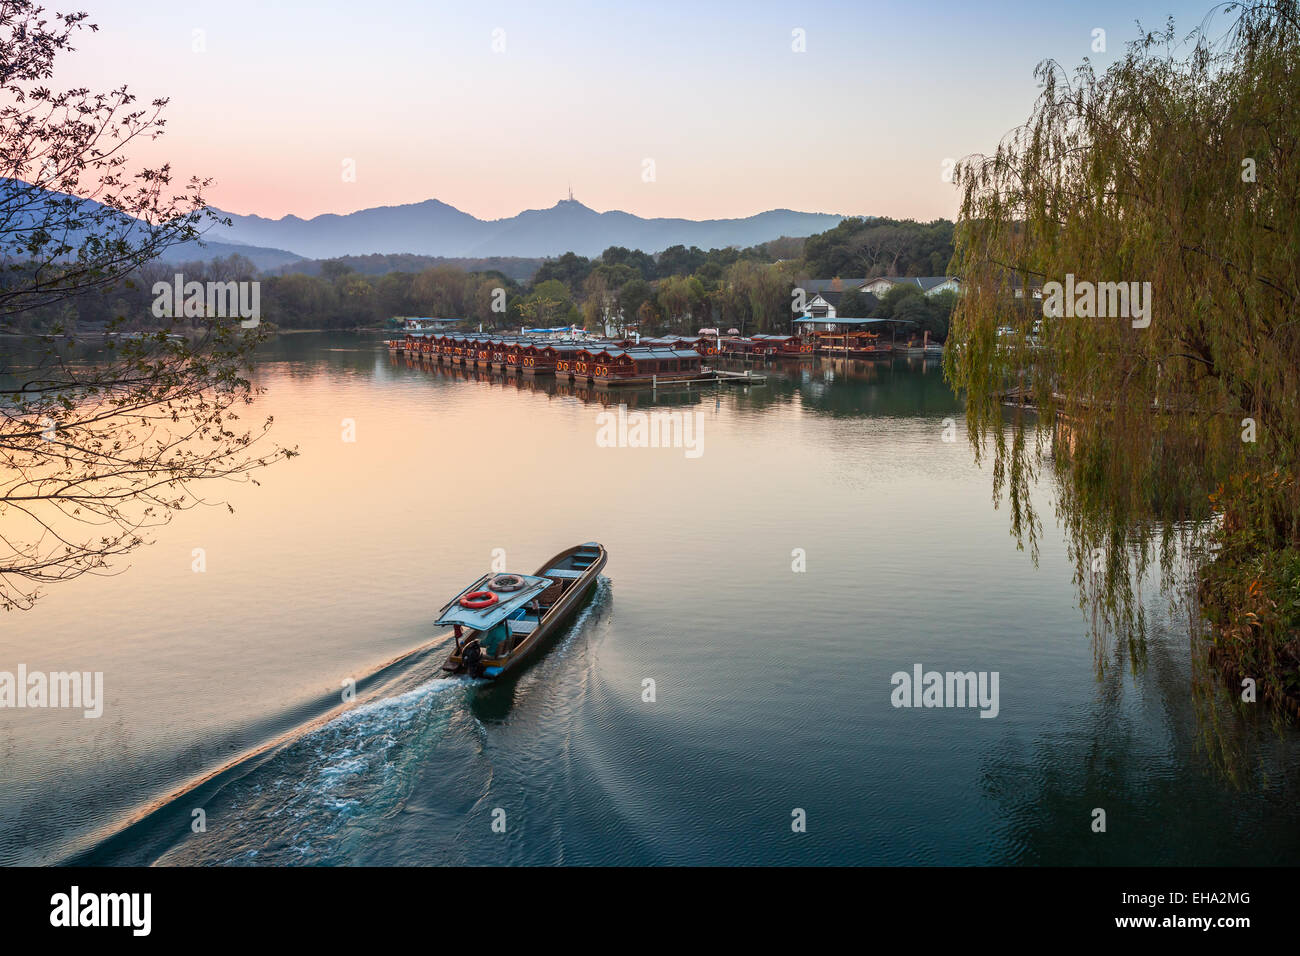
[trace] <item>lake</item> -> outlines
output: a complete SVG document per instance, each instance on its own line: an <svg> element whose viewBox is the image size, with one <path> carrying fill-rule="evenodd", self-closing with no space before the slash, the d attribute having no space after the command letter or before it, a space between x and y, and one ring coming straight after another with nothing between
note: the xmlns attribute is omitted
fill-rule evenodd
<svg viewBox="0 0 1300 956"><path fill-rule="evenodd" d="M763 384L619 393L441 369L387 354L377 335L282 335L263 349L253 378L267 390L247 415L275 415L274 439L303 453L257 475L260 483L205 487L223 506L181 512L112 575L53 587L33 611L5 615L0 669L103 671L104 713L0 709L0 863L234 864L1294 864L1300 861L1297 734L1220 713L1232 772L1203 745L1206 717L1195 705L1187 624L1147 591L1151 631L1144 668L1093 645L1061 531L1052 518L1050 485L1039 488L1045 521L1038 565L1018 547L964 436L961 408L933 359L805 360L767 366ZM432 625L440 606L502 555L510 569L530 573L561 548L591 539L609 549L604 578L574 624L521 677L496 685L439 676L448 638ZM997 707L895 707L893 674L931 671L997 674ZM600 440L620 402L636 412L689 415L695 446L650 448Z"/></svg>

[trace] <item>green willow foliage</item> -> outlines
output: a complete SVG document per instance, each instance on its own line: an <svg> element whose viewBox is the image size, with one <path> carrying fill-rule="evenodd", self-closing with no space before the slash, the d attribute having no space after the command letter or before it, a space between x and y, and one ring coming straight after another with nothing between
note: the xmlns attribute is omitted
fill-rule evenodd
<svg viewBox="0 0 1300 956"><path fill-rule="evenodd" d="M1231 22L1216 33L1209 20L1183 40L1170 24L1130 45L1124 57L1099 76L1086 63L1071 76L1049 61L1035 71L1042 88L1029 121L1006 136L993 155L969 158L957 171L962 198L953 271L964 277L964 295L954 314L945 373L967 396L967 421L977 457L992 445L995 501L1008 498L1014 534L1035 544L1039 522L1028 492L1044 462L1054 462L1057 512L1069 535L1083 607L1091 607L1099 637L1113 630L1124 636L1136 662L1144 631L1140 601L1132 591L1157 556L1165 587L1195 571L1214 627L1212 654L1229 671L1256 677L1270 699L1295 698L1300 606L1295 549L1300 546L1300 487L1294 479L1300 447L1300 201L1300 33L1295 0L1217 7ZM1126 317L1049 316L1031 290L1069 276L1080 282L1150 283L1150 325L1138 328ZM1007 409L1028 397L1037 409Z"/></svg>

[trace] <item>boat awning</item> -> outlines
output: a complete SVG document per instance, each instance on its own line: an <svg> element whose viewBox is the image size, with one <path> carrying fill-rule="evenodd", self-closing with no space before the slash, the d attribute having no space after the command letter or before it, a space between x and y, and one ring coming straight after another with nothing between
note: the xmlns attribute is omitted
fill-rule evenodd
<svg viewBox="0 0 1300 956"><path fill-rule="evenodd" d="M477 630L487 630L514 613L554 584L551 579L527 575L518 575L524 580L524 587L517 591L498 593L499 601L487 608L471 609L462 607L459 603L460 598L472 591L486 589L486 584L496 574L489 574L483 576L464 589L442 608L436 625L443 626L458 624Z"/></svg>

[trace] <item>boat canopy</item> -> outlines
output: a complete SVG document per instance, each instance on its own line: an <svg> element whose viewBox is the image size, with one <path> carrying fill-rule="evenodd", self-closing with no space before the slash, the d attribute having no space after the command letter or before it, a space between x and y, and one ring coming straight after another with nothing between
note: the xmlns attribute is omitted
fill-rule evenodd
<svg viewBox="0 0 1300 956"><path fill-rule="evenodd" d="M505 592L494 592L500 600L487 608L471 609L459 605L460 598L472 591L487 589L487 584L497 574L489 574L483 576L464 589L442 608L436 625L443 626L458 624L477 630L487 630L521 609L555 583L550 578L527 575L516 575L524 581L524 586L517 591Z"/></svg>

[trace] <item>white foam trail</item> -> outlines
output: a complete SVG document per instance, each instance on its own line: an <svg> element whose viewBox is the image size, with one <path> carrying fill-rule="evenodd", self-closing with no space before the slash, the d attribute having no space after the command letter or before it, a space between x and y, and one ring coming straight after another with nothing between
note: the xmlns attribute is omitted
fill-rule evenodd
<svg viewBox="0 0 1300 956"><path fill-rule="evenodd" d="M396 696L380 698L360 704L340 714L312 732L308 736L342 728L354 723L367 721L372 717L389 715L396 711L406 710L410 705L424 702L436 695L448 690L480 685L486 681L463 678L441 678L431 680L411 690Z"/></svg>
<svg viewBox="0 0 1300 956"><path fill-rule="evenodd" d="M264 770L265 776L236 783L225 799L232 801L231 833L239 839L280 844L272 862L284 851L303 861L327 861L346 858L346 830L351 822L404 802L410 768L420 766L433 742L428 730L448 717L447 706L435 702L449 691L467 691L487 685L488 681L463 677L435 677L403 693L367 700L339 713L288 743ZM599 577L592 600L574 617L561 642L550 652L562 657L593 616L606 605L610 581ZM246 846L225 855L215 846L213 862L234 863L254 861ZM485 738L489 730L469 711L478 735ZM184 849L180 851L164 862L189 862ZM412 749L410 743L422 739L426 744Z"/></svg>
<svg viewBox="0 0 1300 956"><path fill-rule="evenodd" d="M603 576L599 576L592 599L587 605L571 622L564 637L553 650L552 654L558 659L563 657L564 653L568 650L576 636L581 633L591 616L603 608L609 591L610 579Z"/></svg>

